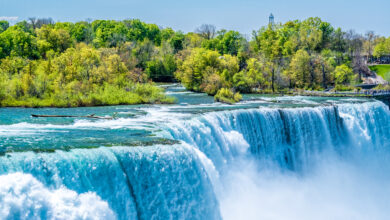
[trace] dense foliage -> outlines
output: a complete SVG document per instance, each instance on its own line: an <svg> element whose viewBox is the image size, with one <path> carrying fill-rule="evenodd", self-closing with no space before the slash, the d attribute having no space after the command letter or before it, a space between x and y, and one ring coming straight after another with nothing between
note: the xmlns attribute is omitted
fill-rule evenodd
<svg viewBox="0 0 390 220"><path fill-rule="evenodd" d="M13 26L4 21L0 22L0 106L26 106L30 107L53 106L61 107L150 103L172 103L174 99L166 97L161 89L153 85L151 80L166 81L171 81L176 70L174 51L181 47L176 41L184 36L169 29L161 29L155 25L146 24L138 20L119 21L106 21L98 20L91 23L85 22L69 23L37 22L21 22Z"/></svg>
<svg viewBox="0 0 390 220"><path fill-rule="evenodd" d="M272 24L253 32L253 37L249 41L237 32L223 30L215 33L214 38L203 36L214 36L203 30L201 42L196 48L186 48L178 54L176 78L180 80L187 89L205 92L213 96L222 88L229 88L234 92L248 93L253 92L282 92L292 89L321 90L328 89L333 87L337 90L353 89L352 85L361 83L363 75L370 74L365 62L371 56L382 56L390 53L388 49L388 39L379 37L370 32L363 36L352 31L344 32L339 28L335 28L318 18L310 18L303 21L290 21L284 24Z"/></svg>
<svg viewBox="0 0 390 220"><path fill-rule="evenodd" d="M390 37L386 39L387 38L382 37L377 39L376 40L376 45L374 49L373 55L377 57L383 56L385 55L389 56L390 54Z"/></svg>
<svg viewBox="0 0 390 220"><path fill-rule="evenodd" d="M92 22L54 22L50 19L31 19L10 26L7 21L0 21L0 106L80 106L170 102L174 101L164 96L162 90L154 86L152 82L170 82L179 80L187 89L212 95L220 93L219 97L228 97L237 93L264 92L279 92L290 89L320 90L335 86L337 88L360 82L364 71L362 57L369 56L382 56L390 53L390 38L379 37L370 32L362 36L351 31L347 32L335 28L318 18L312 18L302 21L290 21L284 24L272 24L253 32L253 37L249 40L237 31L218 30L212 25L203 25L194 32L188 33L177 32L169 28L163 28L136 20L115 21L111 20L96 20Z"/></svg>

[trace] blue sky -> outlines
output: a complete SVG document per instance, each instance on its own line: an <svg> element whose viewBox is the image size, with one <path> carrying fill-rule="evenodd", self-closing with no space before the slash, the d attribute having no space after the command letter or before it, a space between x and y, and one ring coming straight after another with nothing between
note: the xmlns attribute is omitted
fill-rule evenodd
<svg viewBox="0 0 390 220"><path fill-rule="evenodd" d="M249 35L253 30L267 24L269 13L274 13L276 22L285 22L289 20L302 19L312 16L317 16L337 27L341 27L345 30L353 29L361 33L372 30L381 35L390 36L390 0L324 0L320 1L308 0L297 0L293 1L283 0L206 0L188 1L182 0L80 0L0 0L0 17L22 20L31 17L51 17L56 21L76 21L90 19L116 19L137 18L150 23L155 23L164 27L169 27L187 32L192 31L198 26L204 23L214 24L218 28L233 29Z"/></svg>

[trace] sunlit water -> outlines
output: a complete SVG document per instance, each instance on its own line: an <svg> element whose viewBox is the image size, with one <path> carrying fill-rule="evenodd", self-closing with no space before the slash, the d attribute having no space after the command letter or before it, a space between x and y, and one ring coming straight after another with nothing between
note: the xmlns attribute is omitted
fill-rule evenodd
<svg viewBox="0 0 390 220"><path fill-rule="evenodd" d="M178 98L178 105L152 105L57 109L0 108L0 219L227 219L387 219L390 214L390 108L379 101L350 98L332 98L246 95L243 102L233 105L214 103L212 97L186 91L181 86L167 86L167 93ZM75 118L32 118L30 114L82 115L117 116L114 120L79 119Z"/></svg>

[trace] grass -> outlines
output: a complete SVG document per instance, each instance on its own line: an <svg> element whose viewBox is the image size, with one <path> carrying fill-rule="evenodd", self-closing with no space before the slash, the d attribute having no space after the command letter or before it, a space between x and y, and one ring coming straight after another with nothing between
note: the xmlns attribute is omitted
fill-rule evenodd
<svg viewBox="0 0 390 220"><path fill-rule="evenodd" d="M383 64L379 65L374 65L369 67L371 71L373 71L375 72L385 80L389 82L390 82L390 64Z"/></svg>

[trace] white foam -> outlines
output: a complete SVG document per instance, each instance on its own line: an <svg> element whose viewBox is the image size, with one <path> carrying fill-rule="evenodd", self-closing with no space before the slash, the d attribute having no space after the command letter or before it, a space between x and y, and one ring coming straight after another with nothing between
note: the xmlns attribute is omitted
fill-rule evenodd
<svg viewBox="0 0 390 220"><path fill-rule="evenodd" d="M297 174L281 171L274 166L259 172L256 168L246 161L236 165L221 181L224 183L224 194L219 195L222 216L224 220L243 219L252 220L259 219L278 220L282 219L297 220L324 219L343 220L348 219L363 220L367 219L386 220L390 214L388 207L390 203L390 189L388 183L390 179L389 173L388 162L382 161L375 164L369 164L375 157L363 162L346 162L335 159L320 161L312 172L302 176Z"/></svg>
<svg viewBox="0 0 390 220"><path fill-rule="evenodd" d="M0 176L0 219L116 219L116 215L114 213L109 207L107 202L101 200L101 198L94 193L89 192L87 193L79 194L64 187L54 190L47 188L30 174L14 173Z"/></svg>
<svg viewBox="0 0 390 220"><path fill-rule="evenodd" d="M145 115L139 115L138 117L130 118L120 118L113 120L93 120L79 119L75 120L73 124L64 125L58 124L43 124L29 123L25 122L8 125L0 125L0 136L28 136L48 133L51 132L65 132L68 130L79 130L102 129L125 129L123 128L146 130L151 130L157 129L155 125L164 122L172 120L176 120L183 117L190 116L189 114L183 114L172 112L170 112L170 109L165 107L158 107L154 108L149 108L145 109L146 113Z"/></svg>
<svg viewBox="0 0 390 220"><path fill-rule="evenodd" d="M193 92L189 91L168 91L164 93L167 95L180 94L193 94Z"/></svg>

